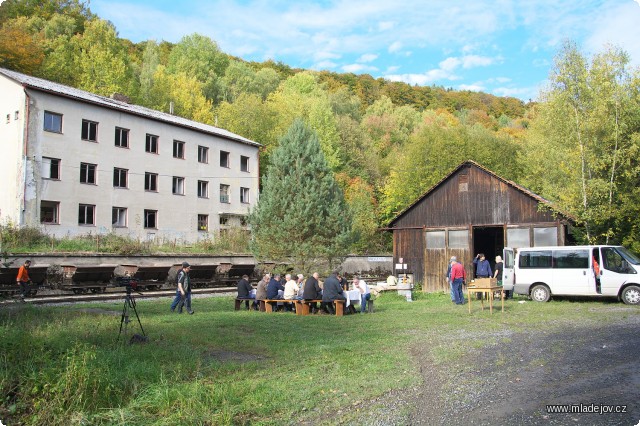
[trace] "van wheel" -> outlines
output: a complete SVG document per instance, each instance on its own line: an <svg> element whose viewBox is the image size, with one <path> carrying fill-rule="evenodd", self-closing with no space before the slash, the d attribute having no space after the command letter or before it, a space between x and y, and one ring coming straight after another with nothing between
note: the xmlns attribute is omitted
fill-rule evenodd
<svg viewBox="0 0 640 426"><path fill-rule="evenodd" d="M538 302L548 302L550 299L551 293L550 295L550 290L544 285L537 285L532 288L530 295L531 295L531 299Z"/></svg>
<svg viewBox="0 0 640 426"><path fill-rule="evenodd" d="M640 287L631 285L633 286L626 287L623 291L621 295L622 300L625 304L634 305L640 305Z"/></svg>

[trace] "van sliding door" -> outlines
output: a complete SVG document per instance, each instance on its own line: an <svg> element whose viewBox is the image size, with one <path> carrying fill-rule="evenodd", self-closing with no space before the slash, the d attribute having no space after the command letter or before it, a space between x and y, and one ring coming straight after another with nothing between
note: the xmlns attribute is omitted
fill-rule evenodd
<svg viewBox="0 0 640 426"><path fill-rule="evenodd" d="M563 250L553 250L553 283L552 294L561 295L588 295L595 294L595 288L589 285L592 275L589 266L589 249L563 249Z"/></svg>

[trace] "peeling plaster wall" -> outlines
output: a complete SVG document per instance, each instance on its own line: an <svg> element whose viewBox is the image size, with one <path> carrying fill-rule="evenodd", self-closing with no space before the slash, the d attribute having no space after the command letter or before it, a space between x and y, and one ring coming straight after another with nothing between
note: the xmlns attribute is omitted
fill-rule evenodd
<svg viewBox="0 0 640 426"><path fill-rule="evenodd" d="M23 155L24 147L23 143L24 137L25 111L25 94L22 86L0 76L0 148L3 154L0 158L0 182L1 186L0 193L0 222L5 223L9 221L20 225L22 220L21 214L23 203L24 177L24 159Z"/></svg>

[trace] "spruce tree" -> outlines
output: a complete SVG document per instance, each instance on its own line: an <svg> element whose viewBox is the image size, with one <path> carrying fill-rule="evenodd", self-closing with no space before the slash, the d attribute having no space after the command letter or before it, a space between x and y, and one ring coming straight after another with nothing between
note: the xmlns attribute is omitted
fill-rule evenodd
<svg viewBox="0 0 640 426"><path fill-rule="evenodd" d="M319 262L328 261L330 265L348 252L351 222L342 190L336 182L323 154L316 133L297 118L288 131L279 141L279 145L273 153L263 183L263 189L258 203L248 219L252 227L251 249L258 261L284 261L302 272L310 272Z"/></svg>

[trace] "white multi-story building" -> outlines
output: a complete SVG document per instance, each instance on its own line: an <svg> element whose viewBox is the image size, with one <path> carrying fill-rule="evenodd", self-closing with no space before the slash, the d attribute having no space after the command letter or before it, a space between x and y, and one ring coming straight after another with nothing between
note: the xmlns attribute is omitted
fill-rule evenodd
<svg viewBox="0 0 640 426"><path fill-rule="evenodd" d="M0 221L25 226L37 226L54 236L115 233L143 239L162 239L192 242L231 227L246 227L245 217L258 198L260 144L225 130L179 117L0 68L0 143L3 153L0 159Z"/></svg>

